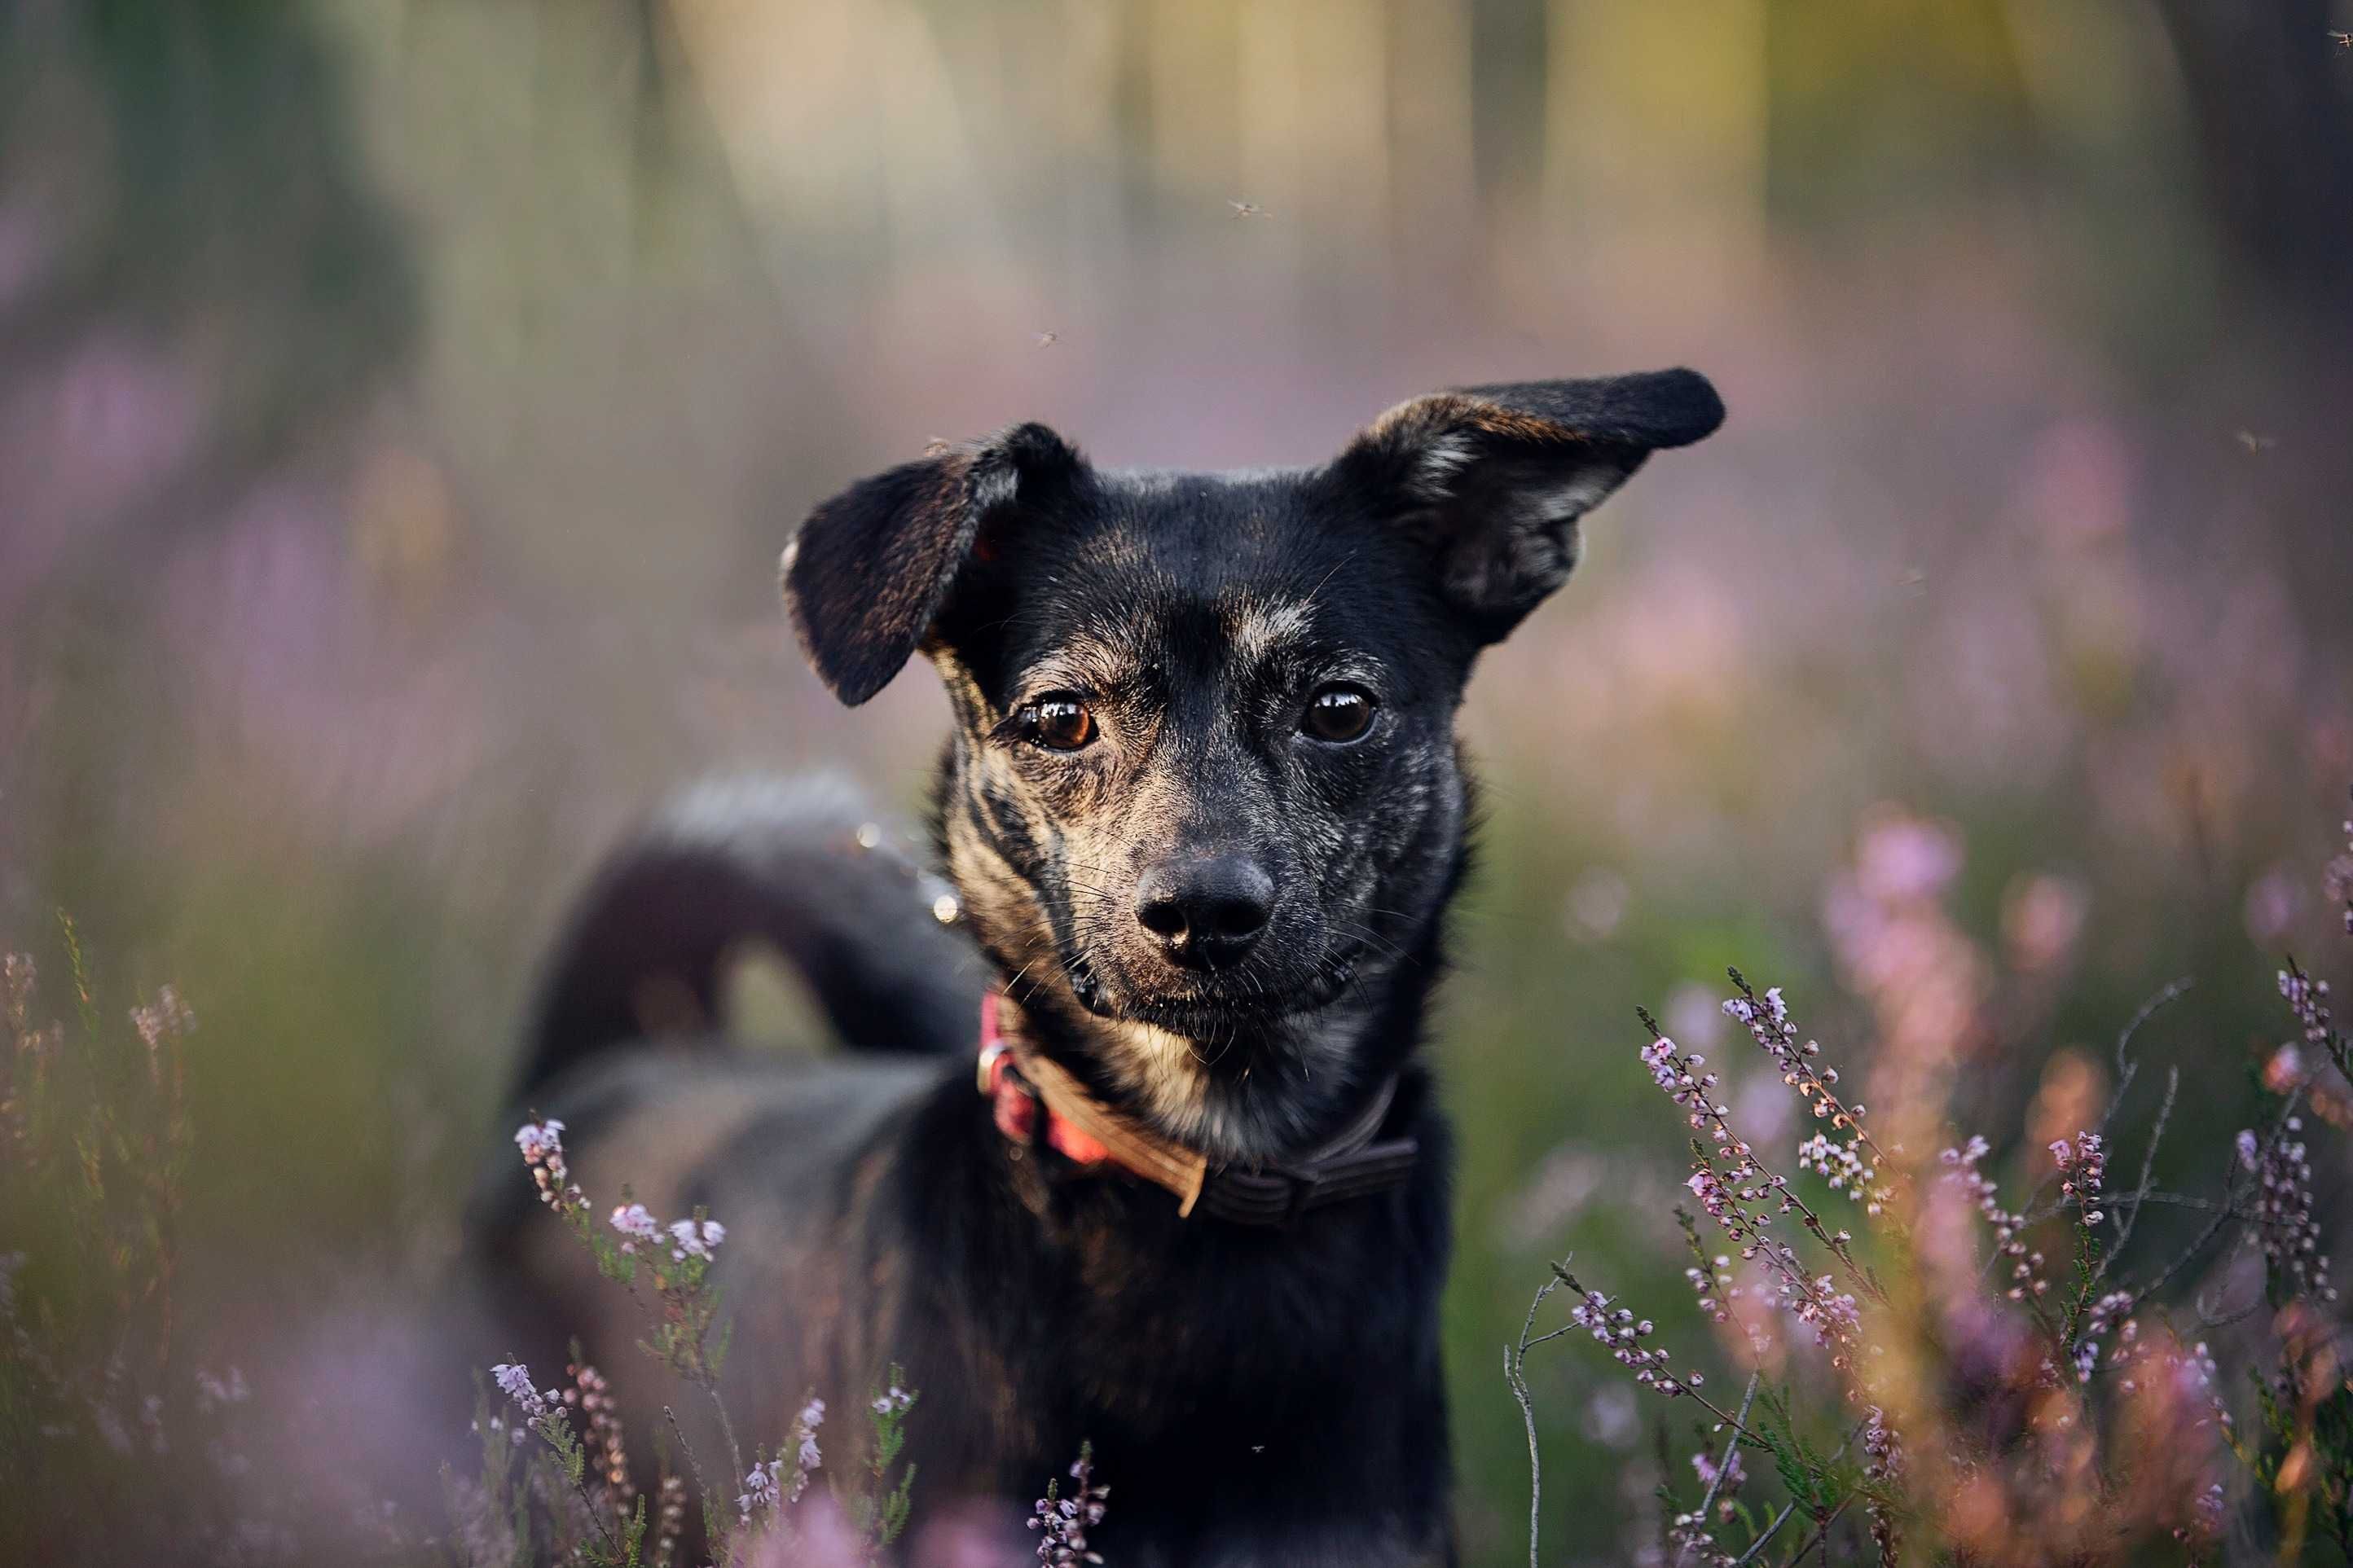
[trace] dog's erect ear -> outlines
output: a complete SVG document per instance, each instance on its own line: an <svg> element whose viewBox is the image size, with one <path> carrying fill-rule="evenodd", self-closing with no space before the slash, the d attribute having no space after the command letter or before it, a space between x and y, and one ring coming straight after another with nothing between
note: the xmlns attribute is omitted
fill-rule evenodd
<svg viewBox="0 0 2353 1568"><path fill-rule="evenodd" d="M847 705L862 704L892 679L930 630L989 517L1070 480L1085 464L1078 452L1043 425L1023 424L985 442L955 447L862 480L815 509L783 554L781 588L803 648L829 689Z"/></svg>
<svg viewBox="0 0 2353 1568"><path fill-rule="evenodd" d="M1723 422L1723 405L1707 379L1690 370L1678 369L1614 377L1472 387L1419 397L1393 408L1362 433L1326 471L1354 503L1382 508L1431 547L1438 583L1483 641L1497 641L1567 577L1578 553L1577 520L1617 489L1654 449L1684 446L1710 435Z"/></svg>

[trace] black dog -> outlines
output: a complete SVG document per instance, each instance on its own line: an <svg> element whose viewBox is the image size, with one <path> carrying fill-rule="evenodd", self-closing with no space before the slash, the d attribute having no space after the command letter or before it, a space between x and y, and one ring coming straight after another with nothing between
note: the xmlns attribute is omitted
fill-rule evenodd
<svg viewBox="0 0 2353 1568"><path fill-rule="evenodd" d="M1453 720L1473 662L1570 574L1580 518L1659 449L1712 433L1723 409L1702 376L1673 372L1440 393L1393 409L1321 468L1227 475L1103 472L1037 424L888 470L818 508L786 554L784 595L815 668L847 704L865 702L920 649L944 679L958 721L937 781L937 839L955 895L885 848L842 802L751 789L698 795L607 869L554 960L522 1100L565 1121L575 1177L601 1199L626 1183L665 1216L705 1205L732 1232L722 1251L744 1443L777 1444L805 1388L851 1410L894 1361L923 1394L909 1427L919 1519L958 1500L991 1500L1018 1554L1026 1504L1091 1439L1113 1498L1092 1543L1117 1563L1451 1563L1450 1455L1436 1311L1449 1253L1449 1133L1416 1052L1450 897L1464 869L1468 799ZM630 1405L693 1410L627 1350L643 1328L554 1225L533 1220L530 1183L507 1161L476 1239L519 1324L580 1331ZM659 1046L659 1023L714 1018L724 956L747 937L781 947L863 1060L818 1063Z"/></svg>

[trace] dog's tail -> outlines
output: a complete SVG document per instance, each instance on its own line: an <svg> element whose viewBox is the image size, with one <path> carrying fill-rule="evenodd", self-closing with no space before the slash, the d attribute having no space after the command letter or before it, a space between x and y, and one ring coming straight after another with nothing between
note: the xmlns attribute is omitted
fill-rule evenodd
<svg viewBox="0 0 2353 1568"><path fill-rule="evenodd" d="M823 780L794 784L728 781L695 786L670 804L596 872L550 953L530 1023L519 1093L529 1093L583 1058L651 1037L714 1032L721 1024L727 967L754 944L770 944L797 969L844 1044L861 1050L947 1054L971 1047L984 969L957 921L951 890L893 846L847 786Z"/></svg>

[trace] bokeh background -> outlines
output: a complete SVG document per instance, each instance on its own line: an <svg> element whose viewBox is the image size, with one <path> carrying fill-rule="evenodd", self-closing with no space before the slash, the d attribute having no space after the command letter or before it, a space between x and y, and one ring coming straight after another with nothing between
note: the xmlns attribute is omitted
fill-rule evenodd
<svg viewBox="0 0 2353 1568"><path fill-rule="evenodd" d="M811 502L927 443L1043 418L1108 463L1219 467L1314 461L1393 401L1447 384L1693 363L1715 378L1732 412L1719 438L1659 460L1595 521L1577 580L1484 665L1463 721L1488 782L1484 870L1466 899L1440 1054L1463 1131L1459 1264L1447 1302L1466 1542L1480 1563L1524 1552L1525 1451L1497 1363L1547 1259L1567 1253L1697 1345L1671 1222L1683 1131L1636 1064L1638 1002L1704 1040L1726 963L1783 985L1839 1060L1939 1030L1967 1063L1957 1116L2030 1180L2041 1135L2099 1095L2116 1028L2164 980L2199 978L2145 1042L2192 1085L2179 1164L2206 1173L2252 1100L2247 1065L2284 1036L2268 975L2284 946L2345 970L2317 886L2353 769L2353 54L2327 36L2353 9L2318 0L1894 0L1847 8L1778 0L325 0L287 5L22 0L0 8L0 941L47 954L69 908L111 986L176 982L197 1012L186 1331L283 1396L380 1413L397 1392L368 1351L424 1310L453 1252L461 1192L486 1149L532 960L576 879L635 810L711 771L834 769L912 819L946 709L920 667L860 712L839 711L797 659L773 592L776 552ZM1653 1411L1569 1342L1531 1364L1546 1447L1549 1538L1567 1560L1614 1561L1649 1524ZM1748 1095L1760 1142L1794 1127L1768 1079ZM2348 1174L2337 1139L2316 1142L2324 1193Z"/></svg>

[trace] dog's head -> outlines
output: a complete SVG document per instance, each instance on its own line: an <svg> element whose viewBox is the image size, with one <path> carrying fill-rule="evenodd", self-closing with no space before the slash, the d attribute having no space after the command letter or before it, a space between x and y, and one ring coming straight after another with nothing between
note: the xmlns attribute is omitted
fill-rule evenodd
<svg viewBox="0 0 2353 1568"><path fill-rule="evenodd" d="M1421 962L1461 853L1465 805L1453 720L1473 661L1570 575L1581 519L1657 449L1692 443L1716 428L1723 408L1705 379L1681 370L1615 378L1483 387L1422 396L1391 410L1320 468L1219 475L1099 471L1052 430L1032 424L871 477L817 509L785 555L784 593L815 668L845 703L863 703L920 648L940 670L959 721L943 785L944 839L972 925L1028 1012L1060 1021L1088 1070L1170 1131L1227 1158L1265 1158L1317 1133L1334 1105L1394 1066L1367 1026L1401 972Z"/></svg>

